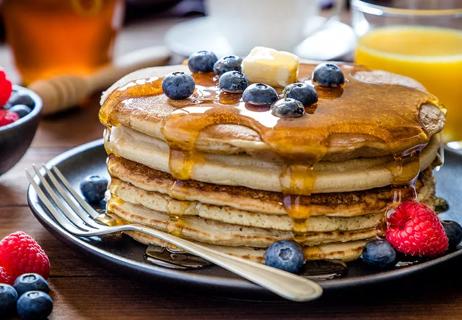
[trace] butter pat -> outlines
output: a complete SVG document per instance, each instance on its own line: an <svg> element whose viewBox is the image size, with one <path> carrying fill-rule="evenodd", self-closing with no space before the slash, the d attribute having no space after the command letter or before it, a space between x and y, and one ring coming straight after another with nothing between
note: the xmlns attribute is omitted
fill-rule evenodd
<svg viewBox="0 0 462 320"><path fill-rule="evenodd" d="M299 64L299 60L297 56L288 52L275 50L270 48L262 47L254 47L242 63L242 70L250 82L259 82L278 87L284 87L289 84L297 81L297 77Z"/></svg>

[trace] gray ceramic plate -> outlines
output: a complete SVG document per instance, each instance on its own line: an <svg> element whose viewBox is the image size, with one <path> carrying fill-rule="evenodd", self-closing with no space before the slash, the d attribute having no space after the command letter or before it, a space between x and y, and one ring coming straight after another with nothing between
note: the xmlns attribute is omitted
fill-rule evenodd
<svg viewBox="0 0 462 320"><path fill-rule="evenodd" d="M146 247L127 238L115 242L78 238L68 233L58 226L38 199L33 189L29 188L28 193L29 204L36 218L55 236L70 246L86 254L99 262L131 275L159 282L167 282L171 285L182 285L193 286L199 289L210 289L227 294L236 294L248 296L257 299L268 294L265 290L218 267L214 266L197 270L179 271L156 266L144 261L144 254ZM379 271L369 268L359 261L348 264L347 276L319 282L325 290L342 289L367 285L393 280L425 270L453 259L462 254L462 248L438 258L387 271ZM102 145L102 141L95 141L70 150L51 160L47 165L56 165L69 180L73 186L77 189L81 180L91 174L107 175L105 162L106 154ZM462 192L462 155L446 150L446 162L442 169L437 173L437 189L438 195L446 199L450 205L450 210L443 215L444 219L458 220L462 224L462 203L460 196Z"/></svg>

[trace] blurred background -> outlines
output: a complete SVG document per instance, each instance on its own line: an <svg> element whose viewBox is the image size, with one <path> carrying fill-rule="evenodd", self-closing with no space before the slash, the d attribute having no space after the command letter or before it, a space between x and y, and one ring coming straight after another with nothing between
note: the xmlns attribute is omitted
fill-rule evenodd
<svg viewBox="0 0 462 320"><path fill-rule="evenodd" d="M97 67L109 62L112 58L134 50L157 44L167 45L174 55L170 63L175 63L196 50L202 49L206 46L221 55L233 51L222 35L209 24L210 19L195 20L189 24L180 24L196 18L204 17L211 6L203 0L3 0L0 3L1 12L0 31L0 41L9 44L0 48L0 60L11 74L14 81L29 84L35 80L69 72L87 73ZM335 4L336 0L305 0L301 7L309 12L313 3L322 9L321 15L329 16ZM343 48L333 48L334 53L321 55L315 52L304 54L309 58L328 58L332 56L347 58L346 54L351 53L352 43ZM239 6L245 5L245 0L230 1L232 7L239 11ZM321 19L316 20L312 11L312 26L306 26L315 29L320 27ZM342 13L346 23L349 19L348 14ZM271 23L283 25L283 19ZM223 1L218 0L216 6L221 6ZM278 38L288 38L287 33ZM224 14L232 15L229 9ZM341 29L337 32L345 33L345 29ZM345 9L350 6L347 0ZM307 34L314 30L305 30ZM176 24L181 26L172 29ZM241 2L237 7L233 4ZM259 6L266 1L260 1ZM342 5L338 10L344 9ZM252 43L257 42L251 38Z"/></svg>
<svg viewBox="0 0 462 320"><path fill-rule="evenodd" d="M59 32L54 29L61 29L62 34L58 35L56 41L60 47L72 47L75 37L95 36L95 32L106 32L105 39L108 48L102 53L93 53L103 55L94 59L101 63L107 62L113 55L112 50L116 56L141 48L162 43L161 35L165 34L170 27L185 19L203 16L205 11L203 0L92 0L69 1L65 0L0 0L1 15L0 28L0 41L6 43L7 28L11 31L9 39L12 46L2 46L0 52L0 60L15 82L20 82L22 78L14 64L13 48L18 55L30 51L32 46L42 43L47 46L53 40L51 32ZM70 15L82 20L74 26L70 25L68 19ZM44 49L51 61L54 54L53 50L48 47ZM85 49L91 52L102 49L96 43L91 47ZM79 7L90 12L79 14ZM117 41L113 41L117 31L124 30L118 34ZM84 25L92 24L87 30ZM139 36L135 39L131 38L135 34ZM86 53L79 50L78 55ZM77 9L72 5L77 2ZM99 12L92 13L91 9ZM16 43L21 40L23 44ZM98 11L98 6L102 6Z"/></svg>

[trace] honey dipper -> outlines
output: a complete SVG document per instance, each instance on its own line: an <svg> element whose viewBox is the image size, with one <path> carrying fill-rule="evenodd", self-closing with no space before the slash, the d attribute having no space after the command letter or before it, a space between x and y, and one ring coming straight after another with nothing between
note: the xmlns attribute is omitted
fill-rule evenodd
<svg viewBox="0 0 462 320"><path fill-rule="evenodd" d="M90 95L98 90L104 89L126 74L142 68L161 65L166 63L170 57L170 53L165 47L157 46L138 50L115 59L112 63L99 69L94 73L86 76L74 75L63 75L44 80L38 80L29 85L29 88L36 92L43 100L43 110L44 114L50 114L59 112L70 108L77 105Z"/></svg>

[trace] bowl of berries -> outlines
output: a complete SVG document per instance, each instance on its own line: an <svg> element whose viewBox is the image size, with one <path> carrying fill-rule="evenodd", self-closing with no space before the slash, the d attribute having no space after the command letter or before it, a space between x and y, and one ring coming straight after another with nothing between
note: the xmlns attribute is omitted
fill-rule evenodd
<svg viewBox="0 0 462 320"><path fill-rule="evenodd" d="M0 165L0 176L16 164L23 156L30 145L38 127L42 106L42 102L39 96L29 89L16 85L12 85L2 70L0 70Z"/></svg>

